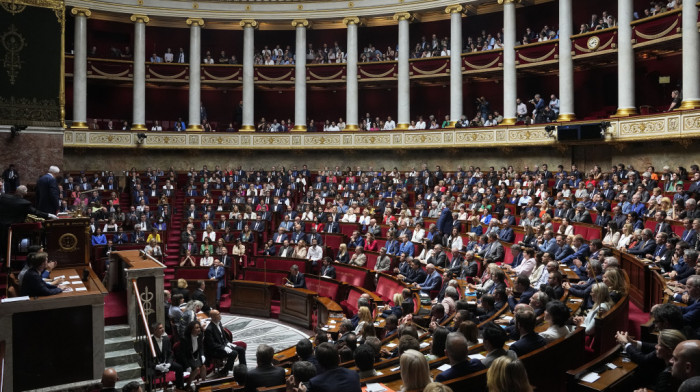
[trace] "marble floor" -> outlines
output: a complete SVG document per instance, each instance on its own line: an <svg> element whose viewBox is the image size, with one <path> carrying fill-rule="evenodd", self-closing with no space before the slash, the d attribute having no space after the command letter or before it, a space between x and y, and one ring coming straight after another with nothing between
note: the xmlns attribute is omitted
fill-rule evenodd
<svg viewBox="0 0 700 392"><path fill-rule="evenodd" d="M228 314L222 314L222 324L232 332L233 341L242 341L247 344L246 355L247 364L249 369L256 367L256 360L255 355L258 345L265 344L272 346L276 352L294 345L302 338L307 338L310 336L305 331L282 323L275 319L261 318Z"/></svg>

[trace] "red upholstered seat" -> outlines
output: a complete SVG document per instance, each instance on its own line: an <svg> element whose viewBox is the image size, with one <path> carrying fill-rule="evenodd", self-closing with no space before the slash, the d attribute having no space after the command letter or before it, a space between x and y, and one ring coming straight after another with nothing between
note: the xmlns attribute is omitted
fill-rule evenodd
<svg viewBox="0 0 700 392"><path fill-rule="evenodd" d="M358 269L343 265L335 264L336 272L336 279L351 285L359 287L364 287L367 274L370 270L362 269Z"/></svg>
<svg viewBox="0 0 700 392"><path fill-rule="evenodd" d="M317 292L320 296L327 297L337 302L338 298L339 290L340 285L337 282L325 279L319 279L311 277L307 277L306 282L307 289Z"/></svg>
<svg viewBox="0 0 700 392"><path fill-rule="evenodd" d="M393 305L393 295L396 293L401 293L404 287L401 283L381 273L377 282L377 286L375 292L378 295L387 303Z"/></svg>
<svg viewBox="0 0 700 392"><path fill-rule="evenodd" d="M365 252L366 258L367 258L366 267L371 270L375 268L378 256L378 254L373 252Z"/></svg>

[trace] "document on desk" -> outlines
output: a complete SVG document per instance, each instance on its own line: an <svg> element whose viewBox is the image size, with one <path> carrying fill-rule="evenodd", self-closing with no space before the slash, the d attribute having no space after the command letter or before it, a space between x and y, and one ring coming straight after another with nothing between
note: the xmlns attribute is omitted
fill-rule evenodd
<svg viewBox="0 0 700 392"><path fill-rule="evenodd" d="M74 276L69 276L69 279L80 279L80 276L76 275L72 275Z"/></svg>
<svg viewBox="0 0 700 392"><path fill-rule="evenodd" d="M430 343L426 342L421 342L419 345L420 348L422 349L427 347L430 346Z"/></svg>
<svg viewBox="0 0 700 392"><path fill-rule="evenodd" d="M87 291L87 288L85 287L79 287L74 290L76 291Z"/></svg>
<svg viewBox="0 0 700 392"><path fill-rule="evenodd" d="M599 374L594 372L590 372L583 377L582 376L581 381L592 383L596 381L600 378Z"/></svg>
<svg viewBox="0 0 700 392"><path fill-rule="evenodd" d="M366 391L369 392L382 392L387 391L387 389L383 387L380 383L367 383L366 387Z"/></svg>
<svg viewBox="0 0 700 392"><path fill-rule="evenodd" d="M484 355L477 353L478 354L473 354L469 355L470 358L480 360L484 359L485 357Z"/></svg>
<svg viewBox="0 0 700 392"><path fill-rule="evenodd" d="M393 343L388 343L385 345L389 348L392 348L397 346L397 344L392 342Z"/></svg>
<svg viewBox="0 0 700 392"><path fill-rule="evenodd" d="M444 365L439 366L437 369L441 371L445 371L451 368L451 365L447 364L442 364Z"/></svg>

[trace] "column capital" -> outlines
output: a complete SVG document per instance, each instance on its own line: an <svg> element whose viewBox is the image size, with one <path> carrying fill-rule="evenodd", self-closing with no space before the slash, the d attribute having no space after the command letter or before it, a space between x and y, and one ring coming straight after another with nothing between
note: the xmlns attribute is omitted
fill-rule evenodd
<svg viewBox="0 0 700 392"><path fill-rule="evenodd" d="M138 23L142 23L146 24L149 23L150 19L147 15L138 14L134 14L130 16L130 20L133 22Z"/></svg>
<svg viewBox="0 0 700 392"><path fill-rule="evenodd" d="M347 26L350 24L360 25L360 18L356 16L350 16L352 17L347 17L343 18L342 23Z"/></svg>
<svg viewBox="0 0 700 392"><path fill-rule="evenodd" d="M410 22L414 20L414 15L408 12L401 12L393 15L393 20L398 21L406 20Z"/></svg>
<svg viewBox="0 0 700 392"><path fill-rule="evenodd" d="M291 21L291 25L296 28L301 26L302 27L309 28L310 26L310 22L306 19L295 19Z"/></svg>
<svg viewBox="0 0 700 392"><path fill-rule="evenodd" d="M86 17L90 17L91 16L91 12L89 9L85 8L73 7L71 10L71 14L77 16L81 15Z"/></svg>
<svg viewBox="0 0 700 392"><path fill-rule="evenodd" d="M451 5L446 7L445 9L445 13L447 14L458 13L462 13L464 10L463 6L459 4L455 4L457 5Z"/></svg>
<svg viewBox="0 0 700 392"><path fill-rule="evenodd" d="M259 24L256 20L252 19L244 19L239 22L240 26L244 28L249 27L256 28L260 25Z"/></svg>
<svg viewBox="0 0 700 392"><path fill-rule="evenodd" d="M186 20L186 24L189 26L198 26L203 27L204 25L204 20L201 18L189 18Z"/></svg>
<svg viewBox="0 0 700 392"><path fill-rule="evenodd" d="M506 4L515 3L519 3L522 1L520 0L498 0L498 4Z"/></svg>

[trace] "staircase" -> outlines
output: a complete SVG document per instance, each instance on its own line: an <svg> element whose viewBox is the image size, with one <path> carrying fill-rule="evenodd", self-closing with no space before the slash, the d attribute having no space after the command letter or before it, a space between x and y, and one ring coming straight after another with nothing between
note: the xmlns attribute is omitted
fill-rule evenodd
<svg viewBox="0 0 700 392"><path fill-rule="evenodd" d="M139 356L134 347L134 340L130 335L130 329L128 325L115 325L111 326L106 326L104 330L105 334L105 368L114 368L118 374L120 381L115 385L118 390L129 382L136 381L143 385L141 377L141 367L139 363Z"/></svg>
<svg viewBox="0 0 700 392"><path fill-rule="evenodd" d="M165 289L171 289L170 281L175 279L175 267L180 263L180 238L183 224L184 204L185 194L184 190L177 190L171 203L172 209L172 214L167 236L165 242L164 263L166 267L164 274L164 285Z"/></svg>

